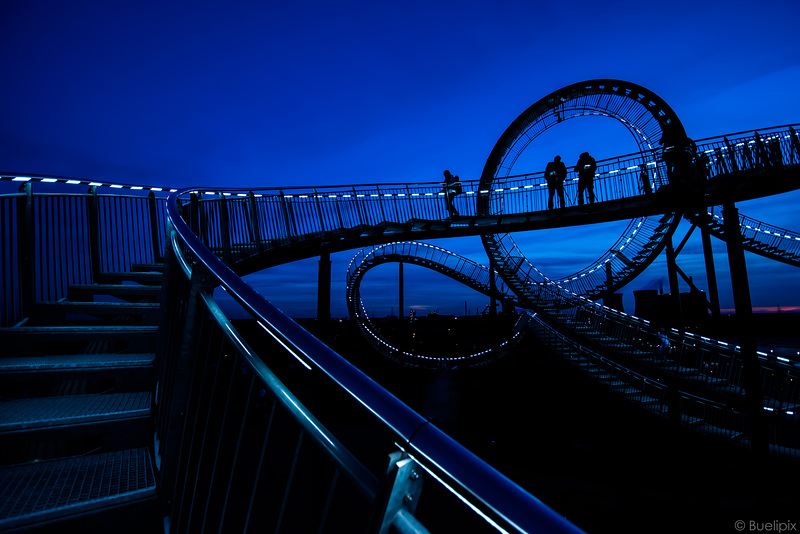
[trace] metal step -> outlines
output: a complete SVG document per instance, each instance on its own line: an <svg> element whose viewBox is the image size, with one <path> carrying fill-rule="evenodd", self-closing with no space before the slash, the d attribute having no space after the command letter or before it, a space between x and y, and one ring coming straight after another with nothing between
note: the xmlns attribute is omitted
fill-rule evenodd
<svg viewBox="0 0 800 534"><path fill-rule="evenodd" d="M138 272L157 272L164 273L165 269L165 265L162 263L149 264L145 263L135 263L131 265L131 271Z"/></svg>
<svg viewBox="0 0 800 534"><path fill-rule="evenodd" d="M63 426L101 422L150 416L150 392L144 392L92 395L74 395L19 399L0 402L0 433L28 431Z"/></svg>
<svg viewBox="0 0 800 534"><path fill-rule="evenodd" d="M68 288L68 299L72 301L92 301L97 296L110 296L129 301L145 301L154 302L158 300L161 290L161 286L146 286L130 284L90 284L86 285L73 285Z"/></svg>
<svg viewBox="0 0 800 534"><path fill-rule="evenodd" d="M100 342L119 342L128 348L127 352L149 352L154 350L155 346L158 327L153 325L98 325L94 326L25 326L4 328L0 329L0 344L3 348L3 354L22 355L28 354L37 347L41 348L45 344L53 345L59 343L69 343L83 345L89 343L96 344ZM119 347L114 347L113 352L120 352ZM54 353L54 350L47 350L48 353ZM107 350L91 352L110 352Z"/></svg>
<svg viewBox="0 0 800 534"><path fill-rule="evenodd" d="M56 371L66 372L77 371L83 372L96 370L109 371L117 371L138 368L148 368L152 366L155 354L151 353L136 353L132 354L77 354L0 358L0 377L9 379L16 375L27 373L36 373Z"/></svg>
<svg viewBox="0 0 800 534"><path fill-rule="evenodd" d="M99 274L96 282L100 284L114 284L124 282L135 282L140 284L153 285L160 285L163 279L163 273L153 272L105 272Z"/></svg>
<svg viewBox="0 0 800 534"><path fill-rule="evenodd" d="M127 315L141 317L142 322L157 323L160 318L160 305L155 302L130 303L126 302L80 302L58 301L56 302L41 302L36 304L34 315L37 321L64 321L67 315L86 315L98 318L105 318L109 316Z"/></svg>
<svg viewBox="0 0 800 534"><path fill-rule="evenodd" d="M0 468L0 531L29 526L48 520L60 518L153 497L156 492L155 476L150 455L146 448L132 449Z"/></svg>

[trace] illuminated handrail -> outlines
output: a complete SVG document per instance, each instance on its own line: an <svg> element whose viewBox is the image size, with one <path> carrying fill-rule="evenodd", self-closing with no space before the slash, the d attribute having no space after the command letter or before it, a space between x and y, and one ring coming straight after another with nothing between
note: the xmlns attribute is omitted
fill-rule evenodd
<svg viewBox="0 0 800 534"><path fill-rule="evenodd" d="M381 422L385 429L394 435L399 445L426 470L452 490L473 509L478 511L492 523L520 532L530 532L540 530L556 532L579 532L576 528L447 436L392 395L281 312L248 285L203 244L182 218L177 199L185 192L178 192L171 196L167 206L169 221L180 239L181 248L193 257L192 277L207 276L211 285L220 285L289 353L311 369L320 373L337 388L351 397ZM168 280L169 285L178 281Z"/></svg>

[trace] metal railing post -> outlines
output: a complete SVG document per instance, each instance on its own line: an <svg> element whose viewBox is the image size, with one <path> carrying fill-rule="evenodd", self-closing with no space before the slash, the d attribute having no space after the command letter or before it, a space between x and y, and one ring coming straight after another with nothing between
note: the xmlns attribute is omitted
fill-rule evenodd
<svg viewBox="0 0 800 534"><path fill-rule="evenodd" d="M156 413L162 420L156 426L163 431L158 437L159 451L161 497L165 515L171 515L173 503L178 489L179 460L191 386L201 333L203 310L201 293L210 289L209 279L199 267L194 267L190 280L180 283L179 278L184 275L168 242L169 250L167 260L169 293L164 303L167 307L163 324L167 330L170 322L177 321L178 332L160 332L161 336L176 336L162 344L162 353L158 355L161 367L170 369L168 373L162 372L158 389L164 392Z"/></svg>
<svg viewBox="0 0 800 534"><path fill-rule="evenodd" d="M293 238L295 233L292 223L292 219L290 216L287 202L283 191L280 191L280 200L287 236L289 239Z"/></svg>
<svg viewBox="0 0 800 534"><path fill-rule="evenodd" d="M158 215L155 197L155 193L151 190L148 195L148 206L150 223L151 239L151 244L153 252L153 258L156 263L161 263L165 260L161 250L159 236L159 230L160 226L158 222Z"/></svg>
<svg viewBox="0 0 800 534"><path fill-rule="evenodd" d="M316 189L314 189L314 193L315 203L317 208L320 225L320 230L325 233L326 231L324 220L324 216L321 204L319 200L320 196Z"/></svg>
<svg viewBox="0 0 800 534"><path fill-rule="evenodd" d="M363 226L366 225L365 220L365 215L362 215L362 208L358 200L358 195L356 191L355 187L352 188L353 201L356 207L356 211L358 216L359 224Z"/></svg>
<svg viewBox="0 0 800 534"><path fill-rule="evenodd" d="M248 198L249 210L251 229L251 236L259 252L263 251L264 247L259 226L259 221L257 209L257 205L253 191L248 191Z"/></svg>
<svg viewBox="0 0 800 534"><path fill-rule="evenodd" d="M101 271L100 246L100 233L99 210L99 204L96 186L91 186L89 190L88 208L89 224L89 242L91 266L92 282L96 281L99 277Z"/></svg>
<svg viewBox="0 0 800 534"><path fill-rule="evenodd" d="M32 187L28 181L20 186L20 192L26 196L20 197L17 214L18 218L17 226L18 230L19 255L18 259L19 263L21 306L21 312L20 317L24 317L31 312L36 299L35 272L35 249L34 242L35 236Z"/></svg>
<svg viewBox="0 0 800 534"><path fill-rule="evenodd" d="M224 194L220 191L219 196L219 205L220 227L223 252L223 261L230 266L232 260L231 251L231 246L230 229L228 208L227 201Z"/></svg>
<svg viewBox="0 0 800 534"><path fill-rule="evenodd" d="M424 482L421 469L407 453L399 451L389 454L389 465L380 490L376 498L372 524L369 530L370 534L387 534L391 532L398 532L402 534L425 534L429 531L418 522L414 516Z"/></svg>

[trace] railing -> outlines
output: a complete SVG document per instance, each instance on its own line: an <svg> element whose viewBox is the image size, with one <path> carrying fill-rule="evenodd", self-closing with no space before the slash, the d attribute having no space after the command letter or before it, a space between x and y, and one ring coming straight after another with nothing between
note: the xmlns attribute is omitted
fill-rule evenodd
<svg viewBox="0 0 800 534"><path fill-rule="evenodd" d="M746 447L750 442L746 437L746 419L743 413L727 405L681 391L675 382L666 383L647 377L603 356L553 328L536 316L531 315L531 328L543 339L558 339L560 343L571 347L570 351L561 351L561 356L628 400L646 410L670 421L674 424L690 428L694 431L719 438L725 438ZM772 441L773 449L785 455L796 456L797 429L786 431L789 425L774 425ZM777 440L778 429L783 432ZM791 442L794 447L784 445Z"/></svg>
<svg viewBox="0 0 800 534"><path fill-rule="evenodd" d="M800 233L763 222L739 213L739 224L743 241L743 245L747 250L773 258L785 260L793 264L800 264ZM716 213L709 211L704 219L711 233L721 239L725 239L723 227L723 218ZM691 216L692 221L700 225L704 222L702 217L697 221Z"/></svg>
<svg viewBox="0 0 800 534"><path fill-rule="evenodd" d="M165 197L157 198L153 191L121 195L99 194L96 186L90 186L88 193L59 193L33 192L34 180L19 178L20 189L18 193L0 195L0 218L3 233L0 245L0 279L2 283L3 304L0 310L0 326L10 326L30 316L35 302L58 300L66 296L70 285L94 283L101 272L126 271L135 263L151 263L162 260L165 246Z"/></svg>
<svg viewBox="0 0 800 534"><path fill-rule="evenodd" d="M598 304L589 302L583 297L568 297L552 290L552 286L543 284L538 286L529 286L526 296L533 307L545 311L549 328L558 331L563 339L569 339L572 344L593 348L597 353L613 354L615 361L624 367L652 376L662 376L677 384L685 395L695 399L688 412L679 411L684 415L693 413L697 403L715 407L717 419L726 411L726 417L737 419L744 408L743 365L739 347L673 328L663 332L644 319L637 318ZM800 428L796 423L797 408L800 404L800 371L790 362L758 352L762 393L761 402L774 436L779 428L781 442L770 442L770 446L782 454L800 458ZM665 355L656 354L656 348L661 344L660 335L668 338L670 349ZM701 392L691 396L690 391Z"/></svg>
<svg viewBox="0 0 800 534"><path fill-rule="evenodd" d="M419 500L418 518L431 530L452 531L465 516L485 518L467 521L471 531L545 532L578 532L573 526L437 429L267 302L214 255L190 229L180 216L176 193L168 205L173 242L168 252L167 310L156 400L158 418L157 439L164 494L173 528L180 533L202 523L207 528L237 531L284 528L289 531L323 528L333 530L385 532L391 522L405 532L424 532L412 514ZM226 290L259 325L262 335L244 334L232 326L216 305L211 292L217 285ZM442 516L436 512L442 498L464 505L463 514ZM430 488L420 496L418 485L424 472ZM385 475L389 454L393 454L391 476ZM431 494L431 504L425 507L425 494Z"/></svg>
<svg viewBox="0 0 800 534"><path fill-rule="evenodd" d="M212 250L227 254L235 261L258 252L295 243L302 235L304 239L319 235L361 230L381 231L394 224L405 224L415 220L449 220L444 191L441 184L426 182L420 183L317 187L308 186L254 191L199 191L197 196L185 199L196 216L187 215L189 222ZM490 213L526 213L547 210L547 186L542 172L498 178L489 189L481 189L477 180L462 180L463 193L455 197L455 206L463 216L476 215L479 200L490 203ZM597 202L627 198L643 194L641 171L645 169L654 192L667 183L667 172L658 152L627 155L598 162L594 186ZM780 140L785 154L791 154L792 139L787 127L765 130L765 134ZM704 152L725 143L723 136L697 142L697 152ZM576 197L577 177L569 176L564 186L568 196ZM729 136L737 142L754 136L749 132ZM648 244L649 236L642 235L642 245Z"/></svg>

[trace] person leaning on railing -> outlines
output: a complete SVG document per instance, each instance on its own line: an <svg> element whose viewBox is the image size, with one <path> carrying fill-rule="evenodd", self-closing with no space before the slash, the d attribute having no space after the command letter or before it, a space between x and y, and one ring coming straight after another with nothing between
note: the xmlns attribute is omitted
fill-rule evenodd
<svg viewBox="0 0 800 534"><path fill-rule="evenodd" d="M444 170L444 189L447 206L450 217L459 216L459 214L453 203L455 196L462 192L462 187L458 177L451 174L449 170Z"/></svg>

